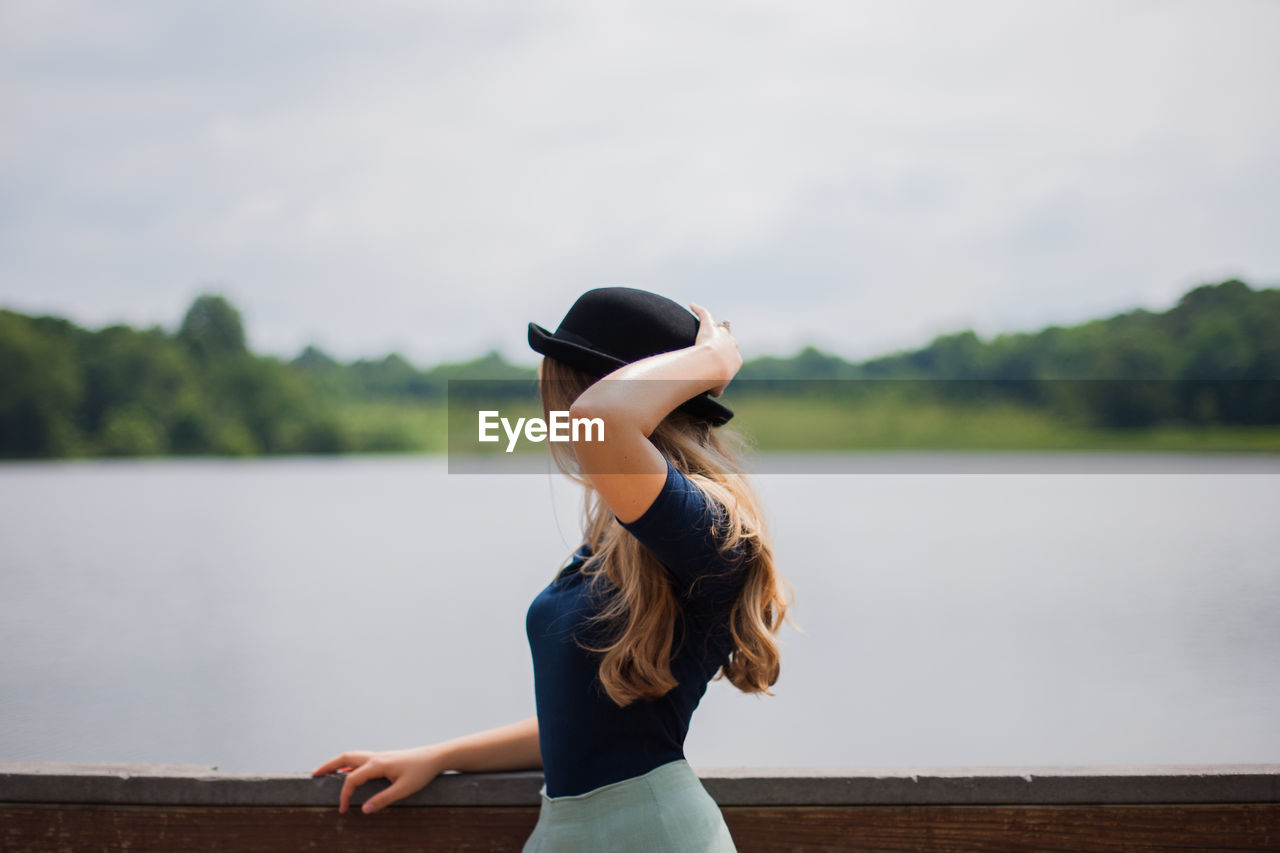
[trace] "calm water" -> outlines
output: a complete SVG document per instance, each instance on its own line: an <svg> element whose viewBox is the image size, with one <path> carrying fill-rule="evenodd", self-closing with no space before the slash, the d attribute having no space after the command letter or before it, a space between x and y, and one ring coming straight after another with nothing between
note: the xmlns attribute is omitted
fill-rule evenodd
<svg viewBox="0 0 1280 853"><path fill-rule="evenodd" d="M240 461L176 460L10 464L0 466L0 758L70 761L147 761L216 764L223 770L302 773L344 749L388 749L420 745L533 715L532 671L523 627L526 606L577 543L577 488L557 475L449 475L442 457L355 457ZM714 682L693 721L686 752L694 766L1114 764L1280 761L1280 459L1248 462L1268 475L761 474L755 482L769 510L782 567L797 592L793 617L805 633L784 628L784 670L773 697L745 696Z"/></svg>

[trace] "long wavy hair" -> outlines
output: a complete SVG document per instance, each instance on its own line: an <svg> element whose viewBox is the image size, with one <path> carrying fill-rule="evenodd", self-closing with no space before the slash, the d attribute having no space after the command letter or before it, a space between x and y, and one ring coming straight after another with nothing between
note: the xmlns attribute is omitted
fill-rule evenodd
<svg viewBox="0 0 1280 853"><path fill-rule="evenodd" d="M743 586L727 620L733 649L713 680L725 678L742 692L771 694L780 673L780 651L776 636L790 606L781 588L793 589L776 571L772 549L759 502L744 473L740 453L749 446L741 434L724 426L717 427L677 409L667 416L649 437L656 447L699 488L726 509L724 524L716 530L722 555L741 547L745 574ZM604 645L594 646L575 640L583 648L602 655L598 676L610 698L622 708L639 699L658 699L679 684L670 667L675 648L675 630L681 610L670 575L657 558L620 524L581 470L571 445L547 442L558 468L584 487L583 523L586 540L593 553L580 569L604 605L588 619L603 627ZM544 356L540 389L544 414L566 410L596 378L555 359Z"/></svg>

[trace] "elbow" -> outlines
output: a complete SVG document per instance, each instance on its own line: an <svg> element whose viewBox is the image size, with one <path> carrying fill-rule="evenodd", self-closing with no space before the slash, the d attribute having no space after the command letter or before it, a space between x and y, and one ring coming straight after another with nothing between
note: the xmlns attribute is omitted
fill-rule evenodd
<svg viewBox="0 0 1280 853"><path fill-rule="evenodd" d="M599 399L585 399L581 399L570 406L569 414L572 446L582 459L582 454L596 455L602 452L609 452L603 448L615 448L629 444L631 436L649 437L655 425L646 425L642 414L624 400L607 401Z"/></svg>
<svg viewBox="0 0 1280 853"><path fill-rule="evenodd" d="M626 396L620 396L621 386L606 388L597 383L581 395L570 405L569 414L571 422L586 424L598 422L605 424L611 429L622 428L635 421L635 413Z"/></svg>
<svg viewBox="0 0 1280 853"><path fill-rule="evenodd" d="M570 421L589 420L598 418L603 419L610 418L609 406L593 399L585 399L588 395L584 394L571 404L569 410Z"/></svg>
<svg viewBox="0 0 1280 853"><path fill-rule="evenodd" d="M610 408L588 402L587 404L574 403L569 410L569 427L570 439L576 451L585 443L594 444L606 441L606 433L616 430L620 421Z"/></svg>

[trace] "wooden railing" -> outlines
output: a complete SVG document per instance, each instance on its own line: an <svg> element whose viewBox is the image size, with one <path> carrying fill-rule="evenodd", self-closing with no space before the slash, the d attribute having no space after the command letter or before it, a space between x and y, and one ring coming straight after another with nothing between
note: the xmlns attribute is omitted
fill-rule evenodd
<svg viewBox="0 0 1280 853"><path fill-rule="evenodd" d="M1280 764L1212 766L1096 767L695 769L722 809L740 851L899 851L1280 850ZM537 821L541 773L445 774L418 793L378 813L336 812L341 777L313 778L306 774L261 775L222 773L213 768L173 765L83 765L35 762L0 762L0 851L128 850L133 851L519 851ZM358 803L388 784L382 779L360 787L352 801Z"/></svg>

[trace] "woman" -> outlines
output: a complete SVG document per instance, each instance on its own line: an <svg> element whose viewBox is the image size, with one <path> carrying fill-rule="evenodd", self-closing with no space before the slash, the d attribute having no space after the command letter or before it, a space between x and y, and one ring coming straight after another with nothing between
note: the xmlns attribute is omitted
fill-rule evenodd
<svg viewBox="0 0 1280 853"><path fill-rule="evenodd" d="M544 357L538 372L544 414L568 410L572 419L600 419L604 431L579 430L570 445L550 443L558 467L586 488L584 541L555 578L534 600L525 617L534 666L537 716L507 726L411 750L344 753L313 771L314 775L349 769L339 800L343 813L357 785L384 776L393 784L367 801L363 811L371 813L422 788L444 770L471 772L543 769L540 817L524 851L629 850L734 851L722 814L682 754L689 721L710 680L723 677L744 692L769 692L781 672L776 634L787 611L761 512L736 455L737 435L722 428L734 413L717 400L743 363L727 322L718 325L704 307L692 305L694 315L667 298L630 287L592 289L577 300L554 334L531 322L528 342Z"/></svg>

